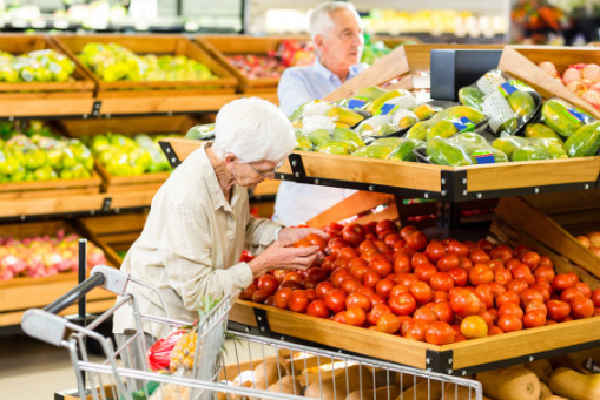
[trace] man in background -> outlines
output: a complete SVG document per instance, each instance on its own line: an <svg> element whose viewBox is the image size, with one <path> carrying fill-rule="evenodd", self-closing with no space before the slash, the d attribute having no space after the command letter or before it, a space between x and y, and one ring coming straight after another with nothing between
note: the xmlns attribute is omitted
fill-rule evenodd
<svg viewBox="0 0 600 400"><path fill-rule="evenodd" d="M317 53L317 58L314 65L306 67L294 67L284 70L278 86L278 98L281 110L288 116L301 105L308 102L321 99L364 70L360 63L363 47L363 34L361 20L353 5L346 2L335 1L319 5L312 12L310 18L310 31ZM302 224L356 192L355 191L321 186L288 182L283 181L280 185L276 199L274 219L287 226Z"/></svg>

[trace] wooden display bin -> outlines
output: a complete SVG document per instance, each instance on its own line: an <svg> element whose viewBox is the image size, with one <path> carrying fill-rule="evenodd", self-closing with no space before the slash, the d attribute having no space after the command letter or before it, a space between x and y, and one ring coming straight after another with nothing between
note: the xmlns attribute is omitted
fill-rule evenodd
<svg viewBox="0 0 600 400"><path fill-rule="evenodd" d="M263 78L251 79L242 73L229 62L227 57L237 55L247 55L251 54L256 55L265 56L270 52L275 52L282 40L293 39L303 41L307 41L311 38L306 35L257 37L245 35L205 35L195 37L198 44L222 63L227 66L228 70L238 79L240 92L247 94L255 94L276 93L279 80L279 78Z"/></svg>
<svg viewBox="0 0 600 400"><path fill-rule="evenodd" d="M0 281L0 326L15 325L19 324L24 311L31 308L40 308L49 304L70 290L78 284L78 271L62 272L50 277L40 278L19 277L6 281ZM63 229L68 233L79 233L64 221L6 224L0 226L0 236L6 237L23 238L48 235L55 235L58 230ZM101 312L107 310L114 302L115 295L98 288L86 295L87 312ZM76 313L77 304L66 309L61 315ZM115 265L109 261L109 265Z"/></svg>
<svg viewBox="0 0 600 400"><path fill-rule="evenodd" d="M134 136L138 134L146 134L150 136L161 135L184 135L192 127L201 121L191 116L155 116L86 120L62 120L59 124L59 130L67 136L80 138L86 136L105 134L110 132L127 136ZM96 160L95 167L102 179L102 190L107 193L115 193L137 191L157 191L170 175L170 171L165 171L135 176L125 176L121 177L113 176Z"/></svg>
<svg viewBox="0 0 600 400"><path fill-rule="evenodd" d="M0 183L0 200L14 200L36 198L63 197L79 195L90 195L99 193L102 182L101 176L94 170L91 177L85 178L59 179L51 181L39 182Z"/></svg>
<svg viewBox="0 0 600 400"><path fill-rule="evenodd" d="M67 98L92 98L95 85L93 79L80 65L76 63L72 76L72 80L65 82L24 82L16 83L0 82L0 100L53 100ZM55 42L45 35L36 35L2 34L0 41L0 52L10 53L16 56L31 52L36 50L51 49L63 54L70 55L57 46Z"/></svg>
<svg viewBox="0 0 600 400"><path fill-rule="evenodd" d="M575 237L591 231L600 231L600 190L591 190L575 192L550 194L539 196L504 198L500 200L497 211L498 217L513 229L527 235L589 273L596 277L600 277L600 259L577 241Z"/></svg>
<svg viewBox="0 0 600 400"><path fill-rule="evenodd" d="M133 213L108 216L79 218L76 222L79 230L96 243L105 251L106 257L113 265L119 266L123 263L123 258L119 256L118 252L129 250L134 241L138 239L144 227L147 216L147 213Z"/></svg>
<svg viewBox="0 0 600 400"><path fill-rule="evenodd" d="M528 84L537 91L545 98L558 97L584 110L597 118L600 118L600 111L568 89L561 81L553 78L537 65L543 61L550 61L554 63L560 75L571 65L578 63L591 63L600 64L600 50L595 48L552 47L546 46L506 46L503 51L499 65L499 69L516 78Z"/></svg>
<svg viewBox="0 0 600 400"><path fill-rule="evenodd" d="M234 94L237 82L234 76L224 67L196 44L182 36L172 35L57 35L52 38L62 50L76 60L79 66L85 69L94 80L98 98L172 96L215 95L220 94ZM157 81L153 82L145 81L125 81L107 82L102 80L90 69L77 60L77 56L86 44L91 42L106 43L114 43L127 48L136 54L143 55L147 54L166 55L183 55L206 65L219 79L207 81Z"/></svg>

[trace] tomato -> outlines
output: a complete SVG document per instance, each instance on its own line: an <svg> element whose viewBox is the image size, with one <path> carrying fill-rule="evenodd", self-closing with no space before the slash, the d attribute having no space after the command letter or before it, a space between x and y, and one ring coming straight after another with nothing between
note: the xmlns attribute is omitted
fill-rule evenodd
<svg viewBox="0 0 600 400"><path fill-rule="evenodd" d="M329 256L324 257L323 263L321 265L321 270L328 274L332 272L334 268L333 266L335 262L337 256L333 255L329 255Z"/></svg>
<svg viewBox="0 0 600 400"><path fill-rule="evenodd" d="M251 300L258 303L263 303L267 298L271 296L271 292L265 289L260 289L254 292L253 292Z"/></svg>
<svg viewBox="0 0 600 400"><path fill-rule="evenodd" d="M466 257L462 256L464 257L459 257L460 259L460 267L466 270L470 270L473 266L473 264L470 258L468 257Z"/></svg>
<svg viewBox="0 0 600 400"><path fill-rule="evenodd" d="M437 272L431 276L429 283L432 289L437 291L439 290L447 292L454 287L454 281L448 272Z"/></svg>
<svg viewBox="0 0 600 400"><path fill-rule="evenodd" d="M366 319L366 315L364 311L364 310L358 307L354 307L352 308L347 310L346 313L346 323L349 325L356 326L360 326L364 325Z"/></svg>
<svg viewBox="0 0 600 400"><path fill-rule="evenodd" d="M308 290L314 290L319 282L319 281L316 280L311 278L305 278L302 282L302 288Z"/></svg>
<svg viewBox="0 0 600 400"><path fill-rule="evenodd" d="M264 275L260 277L259 276L257 286L258 290L265 290L271 294L275 293L278 287L279 283L277 279L274 276L270 275ZM299 283L303 280L301 279L300 278Z"/></svg>
<svg viewBox="0 0 600 400"><path fill-rule="evenodd" d="M243 300L251 300L252 298L252 294L258 289L256 284L252 283L240 293L239 298Z"/></svg>
<svg viewBox="0 0 600 400"><path fill-rule="evenodd" d="M377 320L387 313L391 313L391 310L388 305L384 304L379 304L372 306L372 307L370 311L367 315L367 319L370 325L377 325Z"/></svg>
<svg viewBox="0 0 600 400"><path fill-rule="evenodd" d="M486 322L482 317L478 316L470 316L463 319L460 326L460 332L468 339L481 338L487 336L488 332L488 326Z"/></svg>
<svg viewBox="0 0 600 400"><path fill-rule="evenodd" d="M361 308L366 313L371 310L371 301L368 296L360 292L355 292L347 296L346 302L346 309L349 310L356 307Z"/></svg>
<svg viewBox="0 0 600 400"><path fill-rule="evenodd" d="M426 322L417 320L415 320L407 324L406 333L404 337L415 340L421 341L425 341L427 331L430 325Z"/></svg>
<svg viewBox="0 0 600 400"><path fill-rule="evenodd" d="M539 278L545 278L548 282L552 282L555 278L555 274L554 270L552 266L545 265L541 265L537 268L536 268L533 274L536 279Z"/></svg>
<svg viewBox="0 0 600 400"><path fill-rule="evenodd" d="M490 257L488 255L484 250L480 249L476 249L471 252L470 258L471 260L474 264L481 263L487 263L490 261Z"/></svg>
<svg viewBox="0 0 600 400"><path fill-rule="evenodd" d="M450 297L450 304L453 311L458 315L462 317L465 317L478 314L481 310L482 306L481 300L477 296L476 294L468 290L462 289L454 293Z"/></svg>
<svg viewBox="0 0 600 400"><path fill-rule="evenodd" d="M357 291L361 286L361 282L360 284L356 279L352 277L349 277L344 279L340 288L348 295L353 292Z"/></svg>
<svg viewBox="0 0 600 400"><path fill-rule="evenodd" d="M346 297L344 293L341 289L332 289L326 294L324 299L327 306L332 312L337 313L345 310L345 305Z"/></svg>
<svg viewBox="0 0 600 400"><path fill-rule="evenodd" d="M364 240L365 236L365 230L363 226L359 224L348 224L343 228L342 232L342 236L344 240L345 240L353 246L357 246Z"/></svg>
<svg viewBox="0 0 600 400"><path fill-rule="evenodd" d="M525 280L521 279L514 279L506 285L507 290L515 292L519 294L523 291L529 288L528 284Z"/></svg>
<svg viewBox="0 0 600 400"><path fill-rule="evenodd" d="M417 231L410 234L406 239L406 245L408 248L420 251L426 248L428 243L428 238L422 231Z"/></svg>
<svg viewBox="0 0 600 400"><path fill-rule="evenodd" d="M438 303L449 302L449 297L448 292L442 291L434 291L432 301L434 303Z"/></svg>
<svg viewBox="0 0 600 400"><path fill-rule="evenodd" d="M288 301L290 296L292 292L292 289L288 288L283 288L281 289L280 289L275 293L274 298L275 306L279 308L284 310L288 308Z"/></svg>
<svg viewBox="0 0 600 400"><path fill-rule="evenodd" d="M376 324L378 329L378 331L391 334L395 334L400 328L401 323L398 317L391 313L388 313L383 315L378 319Z"/></svg>
<svg viewBox="0 0 600 400"><path fill-rule="evenodd" d="M333 268L336 269L340 269L349 270L349 263L350 259L344 258L340 258L338 255L338 257L334 263Z"/></svg>
<svg viewBox="0 0 600 400"><path fill-rule="evenodd" d="M336 259L339 258L339 255L343 249L348 247L349 244L347 243L336 242L328 246L329 250L332 253L330 254L336 257Z"/></svg>
<svg viewBox="0 0 600 400"><path fill-rule="evenodd" d="M534 289L526 289L520 293L521 303L525 308L531 301L538 301L543 302L544 298L543 293L539 291Z"/></svg>
<svg viewBox="0 0 600 400"><path fill-rule="evenodd" d="M409 225L404 227L400 230L400 234L401 238L406 239L411 232L413 232L417 231L417 229L416 227L412 225Z"/></svg>
<svg viewBox="0 0 600 400"><path fill-rule="evenodd" d="M426 335L426 339L427 343L435 345L443 345L450 344L454 342L455 333L453 328L448 324L441 321L437 321L430 325L427 330Z"/></svg>
<svg viewBox="0 0 600 400"><path fill-rule="evenodd" d="M402 239L398 233L389 233L391 234L387 234L384 238L384 243L390 247L391 248L395 248L396 244L400 243L401 247L405 245L405 241Z"/></svg>
<svg viewBox="0 0 600 400"><path fill-rule="evenodd" d="M561 300L550 300L546 303L548 310L548 318L557 321L561 321L568 317L570 313L571 309L570 305L566 302Z"/></svg>
<svg viewBox="0 0 600 400"><path fill-rule="evenodd" d="M505 285L513 279L512 274L509 270L505 269L499 269L501 270L496 270L494 273L494 282L496 282L502 285Z"/></svg>
<svg viewBox="0 0 600 400"><path fill-rule="evenodd" d="M351 276L358 280L362 281L362 278L365 272L369 270L368 264L363 258L357 257L349 260L349 271Z"/></svg>
<svg viewBox="0 0 600 400"><path fill-rule="evenodd" d="M359 251L361 255L366 252L368 251L377 250L377 248L373 242L369 240L364 240L366 241L361 242L359 246L358 247L358 251Z"/></svg>
<svg viewBox="0 0 600 400"><path fill-rule="evenodd" d="M513 303L506 303L501 306L499 310L499 315L502 316L508 314L513 315L519 318L521 320L524 314L523 311L520 306L517 305Z"/></svg>
<svg viewBox="0 0 600 400"><path fill-rule="evenodd" d="M325 271L318 267L312 267L307 270L306 275L307 278L314 279L318 283L326 279L328 275Z"/></svg>
<svg viewBox="0 0 600 400"><path fill-rule="evenodd" d="M397 296L401 293L406 292L410 292L410 289L408 285L398 284L396 285L394 285L390 293L390 296L388 297L393 297Z"/></svg>
<svg viewBox="0 0 600 400"><path fill-rule="evenodd" d="M306 238L302 238L295 242L293 245L294 248L308 248L312 246L312 245Z"/></svg>
<svg viewBox="0 0 600 400"><path fill-rule="evenodd" d="M410 287L412 284L418 282L419 280L415 274L411 273L405 273L403 274L398 274L396 279L396 283L405 285Z"/></svg>
<svg viewBox="0 0 600 400"><path fill-rule="evenodd" d="M377 273L380 277L384 277L391 273L392 266L389 260L385 257L381 255L375 255L369 263L369 269Z"/></svg>
<svg viewBox="0 0 600 400"><path fill-rule="evenodd" d="M447 253L450 255L455 255L459 257L468 257L470 253L470 252L469 248L465 245L457 241L451 241L448 245Z"/></svg>
<svg viewBox="0 0 600 400"><path fill-rule="evenodd" d="M377 284L380 280L381 279L379 275L375 271L371 270L367 271L363 274L363 285L372 288L376 287Z"/></svg>
<svg viewBox="0 0 600 400"><path fill-rule="evenodd" d="M595 307L600 307L600 289L595 289L592 293L592 297L591 297L594 303Z"/></svg>
<svg viewBox="0 0 600 400"><path fill-rule="evenodd" d="M595 307L593 316L595 317L600 316L600 308L596 307Z"/></svg>
<svg viewBox="0 0 600 400"><path fill-rule="evenodd" d="M570 304L571 308L571 316L576 319L587 318L594 316L594 305L592 300L586 297L578 297L571 300Z"/></svg>
<svg viewBox="0 0 600 400"><path fill-rule="evenodd" d="M432 263L435 263L442 258L448 254L444 245L438 242L430 242L425 251L427 256Z"/></svg>
<svg viewBox="0 0 600 400"><path fill-rule="evenodd" d="M482 239L478 241L476 247L483 250L487 253L489 253L494 247L495 246L486 239Z"/></svg>
<svg viewBox="0 0 600 400"><path fill-rule="evenodd" d="M368 297L375 295L375 293L373 289L365 286L361 286L357 291L364 294Z"/></svg>
<svg viewBox="0 0 600 400"><path fill-rule="evenodd" d="M386 299L390 297L390 294L392 290L395 285L393 281L387 278L381 280L376 284L375 289L376 293L382 297Z"/></svg>
<svg viewBox="0 0 600 400"><path fill-rule="evenodd" d="M312 300L308 306L306 311L307 315L319 318L328 318L330 313L328 308L323 299Z"/></svg>
<svg viewBox="0 0 600 400"><path fill-rule="evenodd" d="M579 282L574 285L574 288L581 292L585 297L590 298L592 297L592 293L590 288L589 285L586 284L581 282Z"/></svg>
<svg viewBox="0 0 600 400"><path fill-rule="evenodd" d="M447 272L451 269L455 269L460 267L460 259L458 256L454 255L447 255L445 256L444 256L438 260L436 265L438 270L443 272Z"/></svg>
<svg viewBox="0 0 600 400"><path fill-rule="evenodd" d="M488 328L493 326L498 317L497 313L495 309L490 310L492 311L488 310L482 311L477 315L482 318L488 326Z"/></svg>
<svg viewBox="0 0 600 400"><path fill-rule="evenodd" d="M469 280L473 286L477 286L479 285L493 282L495 277L494 273L491 269L487 264L477 263L469 272Z"/></svg>
<svg viewBox="0 0 600 400"><path fill-rule="evenodd" d="M532 251L527 251L522 254L520 258L521 262L526 264L532 271L537 268L540 264L541 262L541 258L539 254L539 253Z"/></svg>
<svg viewBox="0 0 600 400"><path fill-rule="evenodd" d="M317 285L315 289L316 290L316 294L318 299L323 299L327 293L333 289L335 288L333 286L330 282L326 281L318 284Z"/></svg>
<svg viewBox="0 0 600 400"><path fill-rule="evenodd" d="M419 320L427 322L429 324L430 324L439 320L434 310L435 304L427 304L416 310L413 316L413 320Z"/></svg>
<svg viewBox="0 0 600 400"><path fill-rule="evenodd" d="M528 303L525 309L525 313L528 313L532 311L541 311L547 314L547 307L546 305L543 301L535 300Z"/></svg>
<svg viewBox="0 0 600 400"><path fill-rule="evenodd" d="M490 262L488 264L490 268L493 272L504 269L504 265L502 261L498 260L490 260Z"/></svg>
<svg viewBox="0 0 600 400"><path fill-rule="evenodd" d="M376 294L372 294L368 296L370 300L371 304L372 307L379 304L386 304L386 299Z"/></svg>
<svg viewBox="0 0 600 400"><path fill-rule="evenodd" d="M289 310L296 312L303 313L306 311L309 301L308 295L307 295L306 291L302 290L297 290L289 293L288 304Z"/></svg>
<svg viewBox="0 0 600 400"><path fill-rule="evenodd" d="M339 251L338 255L338 259L347 259L349 260L358 257L358 253L354 248L348 247L344 247Z"/></svg>
<svg viewBox="0 0 600 400"><path fill-rule="evenodd" d="M526 313L523 318L522 322L524 327L529 328L542 326L546 325L546 313L542 311L538 310L534 310Z"/></svg>
<svg viewBox="0 0 600 400"><path fill-rule="evenodd" d="M493 283L488 284L492 290L494 297L495 300L499 294L507 291L505 286L495 282L491 282Z"/></svg>
<svg viewBox="0 0 600 400"><path fill-rule="evenodd" d="M398 296L392 297L388 300L388 304L390 308L393 313L399 316L409 316L415 311L416 307L416 301L412 294L406 292L402 292Z"/></svg>
<svg viewBox="0 0 600 400"><path fill-rule="evenodd" d="M475 292L477 296L487 308L494 308L494 293L490 284L481 284L476 287Z"/></svg>
<svg viewBox="0 0 600 400"><path fill-rule="evenodd" d="M511 332L518 331L522 329L523 324L521 319L514 315L509 314L501 315L498 321L498 325L502 330L504 332Z"/></svg>
<svg viewBox="0 0 600 400"><path fill-rule="evenodd" d="M296 290L300 290L303 289L303 286L301 282L291 281L286 281L288 282L283 282L279 287L280 289L284 288L288 288L292 290L292 291Z"/></svg>
<svg viewBox="0 0 600 400"><path fill-rule="evenodd" d="M442 303L438 303L433 305L432 309L437 319L437 320L445 322L449 324L453 324L455 318L454 313L451 308L450 304L446 302Z"/></svg>
<svg viewBox="0 0 600 400"><path fill-rule="evenodd" d="M337 288L341 287L342 284L345 279L351 277L351 276L348 270L344 269L335 269L330 276L330 280L333 286L337 287Z"/></svg>
<svg viewBox="0 0 600 400"><path fill-rule="evenodd" d="M411 272L411 262L410 257L404 254L394 255L394 272L399 273L407 272Z"/></svg>
<svg viewBox="0 0 600 400"><path fill-rule="evenodd" d="M496 301L495 302L498 309L503 305L507 303L513 303L519 306L520 306L520 294L513 291L507 291L502 293L501 293L496 297Z"/></svg>
<svg viewBox="0 0 600 400"><path fill-rule="evenodd" d="M427 283L423 282L415 282L410 288L410 292L414 297L419 304L426 304L431 300L432 296L432 291L430 287Z"/></svg>
<svg viewBox="0 0 600 400"><path fill-rule="evenodd" d="M417 278L421 281L428 283L430 283L430 280L433 275L438 271L434 265L430 264L425 264L423 265L419 265L419 266L415 268L415 272L414 273Z"/></svg>
<svg viewBox="0 0 600 400"><path fill-rule="evenodd" d="M569 302L575 298L576 297L585 297L583 293L578 290L574 287L570 287L561 292L560 299L564 301Z"/></svg>
<svg viewBox="0 0 600 400"><path fill-rule="evenodd" d="M557 273L552 283L555 290L564 290L575 285L577 282L577 278L574 274L568 273Z"/></svg>
<svg viewBox="0 0 600 400"><path fill-rule="evenodd" d="M343 311L336 313L334 318L333 319L334 321L338 323L347 324L346 315L347 312L346 311Z"/></svg>
<svg viewBox="0 0 600 400"><path fill-rule="evenodd" d="M516 258L520 259L524 253L525 253L531 250L526 246L524 245L517 245L514 250L515 258Z"/></svg>
<svg viewBox="0 0 600 400"><path fill-rule="evenodd" d="M312 289L307 289L305 290L304 290L308 297L309 301L310 302L317 299L316 294L316 290Z"/></svg>
<svg viewBox="0 0 600 400"><path fill-rule="evenodd" d="M490 258L500 260L504 263L506 262L513 257L513 251L511 247L507 245L499 245L491 250L489 253Z"/></svg>
<svg viewBox="0 0 600 400"><path fill-rule="evenodd" d="M527 282L528 286L535 283L535 278L531 272L530 268L525 264L521 263L514 266L512 272L514 279L521 279Z"/></svg>
<svg viewBox="0 0 600 400"><path fill-rule="evenodd" d="M390 232L394 233L398 231L397 227L394 221L388 219L384 219L376 223L375 228L375 232L377 236L378 237L382 237L383 232Z"/></svg>
<svg viewBox="0 0 600 400"><path fill-rule="evenodd" d="M376 247L381 253L384 253L390 251L392 250L387 246L383 240L375 240L374 243Z"/></svg>
<svg viewBox="0 0 600 400"><path fill-rule="evenodd" d="M318 251L324 251L325 248L327 243L325 239L319 235L315 234L309 234L305 236L304 240L308 241L312 246L317 246L319 247Z"/></svg>
<svg viewBox="0 0 600 400"><path fill-rule="evenodd" d="M504 333L504 331L498 326L494 326L490 327L488 332L488 336L492 336Z"/></svg>
<svg viewBox="0 0 600 400"><path fill-rule="evenodd" d="M517 265L522 263L518 260L518 259L512 258L505 262L505 268L512 272L512 269Z"/></svg>
<svg viewBox="0 0 600 400"><path fill-rule="evenodd" d="M417 252L412 256L411 261L411 267L414 269L421 265L426 265L431 264L429 259L425 253Z"/></svg>

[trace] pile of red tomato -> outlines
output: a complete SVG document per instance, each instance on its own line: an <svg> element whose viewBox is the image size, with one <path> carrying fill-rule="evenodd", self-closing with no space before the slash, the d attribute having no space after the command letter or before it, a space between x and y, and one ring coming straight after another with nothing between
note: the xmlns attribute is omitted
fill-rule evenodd
<svg viewBox="0 0 600 400"><path fill-rule="evenodd" d="M522 246L494 245L484 239L476 243L451 239L429 240L425 234L410 225L399 231L393 221L385 220L376 223L340 225L334 223L324 229L331 235L328 241L316 235L310 235L295 243L295 247L318 245L327 255L321 265L314 265L306 271L289 271L277 270L260 277L240 294L240 298L320 318L331 318L337 322L440 345L578 319L600 315L600 288L593 291L573 273L555 273L552 260Z"/></svg>

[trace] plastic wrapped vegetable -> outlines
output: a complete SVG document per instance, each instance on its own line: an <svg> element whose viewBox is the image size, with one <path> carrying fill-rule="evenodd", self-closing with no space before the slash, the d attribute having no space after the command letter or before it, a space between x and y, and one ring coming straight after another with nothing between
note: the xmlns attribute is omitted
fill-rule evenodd
<svg viewBox="0 0 600 400"><path fill-rule="evenodd" d="M432 163L441 165L460 166L468 165L472 164L468 155L462 147L448 139L436 137L428 141L426 146L427 156Z"/></svg>
<svg viewBox="0 0 600 400"><path fill-rule="evenodd" d="M295 149L298 150L307 151L311 151L313 147L311 142L309 136L304 133L301 129L296 129L296 145Z"/></svg>
<svg viewBox="0 0 600 400"><path fill-rule="evenodd" d="M380 137L389 136L397 132L397 129L392 122L392 115L378 115L369 118L360 123L356 130L357 133L364 137Z"/></svg>
<svg viewBox="0 0 600 400"><path fill-rule="evenodd" d="M452 138L451 142L461 147L469 157L473 164L509 162L509 160L506 154L500 150L493 148L484 137L476 133L462 133Z"/></svg>
<svg viewBox="0 0 600 400"><path fill-rule="evenodd" d="M422 121L418 122L410 128L405 137L409 139L413 139L426 142L429 130L433 124L430 120L426 121Z"/></svg>
<svg viewBox="0 0 600 400"><path fill-rule="evenodd" d="M403 140L396 147L387 157L388 160L401 161L416 162L416 156L414 152L414 149L425 146L424 142L413 139L399 138Z"/></svg>
<svg viewBox="0 0 600 400"><path fill-rule="evenodd" d="M416 123L408 132L406 136L407 138L419 140L423 141L430 140L435 137L441 137L448 138L458 133L474 131L477 125L487 120L484 115L471 107L461 106L457 106L448 108L438 112L434 117L426 121Z"/></svg>
<svg viewBox="0 0 600 400"><path fill-rule="evenodd" d="M395 111L392 118L392 122L398 130L404 130L408 129L416 124L419 120L415 113L412 111L404 109L400 109Z"/></svg>
<svg viewBox="0 0 600 400"><path fill-rule="evenodd" d="M567 158L567 154L562 146L562 142L558 140L550 138L526 138L505 136L497 139L493 142L493 147L506 153L512 161L529 161L555 159Z"/></svg>
<svg viewBox="0 0 600 400"><path fill-rule="evenodd" d="M404 138L389 137L391 138L385 138L379 139L368 145L359 149L351 154L353 156L366 157L371 158L382 159L386 159L397 147L399 145L403 142Z"/></svg>
<svg viewBox="0 0 600 400"><path fill-rule="evenodd" d="M471 86L460 88L459 93L459 99L462 105L471 107L481 112L482 110L482 106L484 94L481 90L475 87Z"/></svg>
<svg viewBox="0 0 600 400"><path fill-rule="evenodd" d="M597 155L600 150L600 121L581 127L575 133L566 140L565 147L569 157L580 157L593 156Z"/></svg>
<svg viewBox="0 0 600 400"><path fill-rule="evenodd" d="M351 152L352 152L364 146L365 144L360 136L355 132L349 129L343 128L335 128L332 133L332 139L335 141L339 141L348 143Z"/></svg>
<svg viewBox="0 0 600 400"><path fill-rule="evenodd" d="M356 94L349 98L350 99L345 99L339 102L340 106L347 108L351 110L364 110L368 106L370 102L376 99L386 93L385 89L381 89L376 87L368 87L366 88L362 88L357 91Z"/></svg>
<svg viewBox="0 0 600 400"><path fill-rule="evenodd" d="M541 114L541 120L550 128L563 137L568 137L572 135L582 126L592 122L594 119L583 111L560 99L551 99L546 101L542 107Z"/></svg>
<svg viewBox="0 0 600 400"><path fill-rule="evenodd" d="M330 141L326 141L321 143L316 147L315 151L327 154L346 155L350 154L350 145L346 142L332 140Z"/></svg>
<svg viewBox="0 0 600 400"><path fill-rule="evenodd" d="M525 137L531 137L529 138L538 137L550 138L562 141L561 137L557 134L549 127L542 123L531 123L526 126L525 131Z"/></svg>
<svg viewBox="0 0 600 400"><path fill-rule="evenodd" d="M215 123L200 125L192 127L187 133L185 137L189 139L198 140L204 140L211 137L215 136Z"/></svg>
<svg viewBox="0 0 600 400"><path fill-rule="evenodd" d="M366 106L366 110L370 112L372 115L381 114L386 114L395 108L396 104L393 99L411 94L406 90L402 89L393 90L387 91L372 101ZM416 100L415 103L416 106Z"/></svg>

